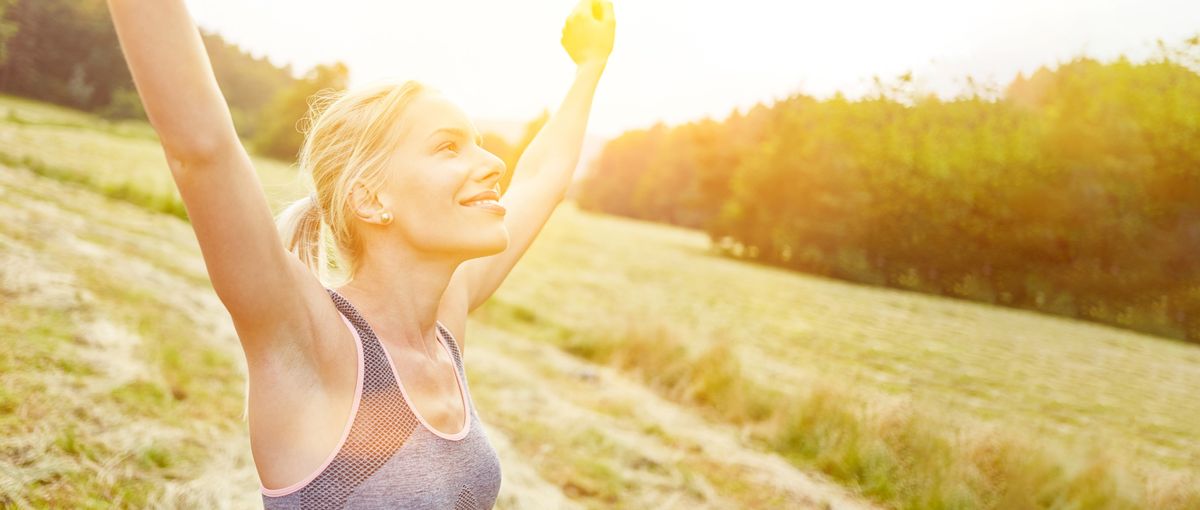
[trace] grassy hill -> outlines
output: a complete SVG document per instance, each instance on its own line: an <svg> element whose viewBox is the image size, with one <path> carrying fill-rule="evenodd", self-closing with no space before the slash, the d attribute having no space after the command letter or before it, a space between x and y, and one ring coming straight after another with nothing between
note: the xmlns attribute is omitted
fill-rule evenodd
<svg viewBox="0 0 1200 510"><path fill-rule="evenodd" d="M855 508L873 505L912 508L1200 508L1200 436L1193 424L1200 411L1200 348L1094 324L812 277L716 257L700 232L581 212L567 202L494 297L470 318L467 382L505 469L499 508ZM83 114L12 98L0 99L0 417L0 504L8 506L255 508L260 502L241 409L244 362L229 318L213 292L154 135L145 124L105 122ZM304 192L285 163L255 160L274 209Z"/></svg>

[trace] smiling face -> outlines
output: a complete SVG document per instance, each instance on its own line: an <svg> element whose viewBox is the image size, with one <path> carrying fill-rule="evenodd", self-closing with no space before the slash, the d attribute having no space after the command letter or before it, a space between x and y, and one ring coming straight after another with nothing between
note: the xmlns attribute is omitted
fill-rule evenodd
<svg viewBox="0 0 1200 510"><path fill-rule="evenodd" d="M504 162L481 146L481 137L464 112L444 96L435 91L427 91L420 94L407 106L398 129L399 141L384 168L386 178L376 195L379 202L358 213L377 221L382 210L390 211L395 221L387 225L371 223L363 239L368 248L372 242L394 242L394 236L401 236L409 246L424 254L443 255L462 260L495 254L507 248L509 240L503 214L491 208L462 204L481 192L494 191L498 197L500 180L506 170Z"/></svg>

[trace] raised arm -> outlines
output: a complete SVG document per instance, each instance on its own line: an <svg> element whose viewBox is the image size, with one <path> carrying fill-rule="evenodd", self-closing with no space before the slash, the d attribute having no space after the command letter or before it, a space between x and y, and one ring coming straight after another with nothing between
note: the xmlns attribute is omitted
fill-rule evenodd
<svg viewBox="0 0 1200 510"><path fill-rule="evenodd" d="M234 320L248 356L271 347L267 338L282 338L281 325L304 322L296 291L306 278L316 283L298 259L287 252L277 234L266 197L249 158L235 132L230 112L220 91L198 31L182 0L108 0L108 5L122 49L147 114L162 143L166 157L200 246L213 287ZM247 344L247 338L262 339Z"/></svg>
<svg viewBox="0 0 1200 510"><path fill-rule="evenodd" d="M217 84L200 36L182 0L109 0L108 4L121 46L149 120L159 136L170 163L175 164L215 155L221 145L228 146L238 142L230 113Z"/></svg>
<svg viewBox="0 0 1200 510"><path fill-rule="evenodd" d="M533 139L517 163L512 182L500 200L507 210L505 220L510 236L509 247L503 253L464 262L456 273L455 280L462 280L468 291L468 311L476 308L492 295L530 245L557 206L564 198L578 162L594 93L613 47L615 31L615 21L611 2L607 0L581 0L568 18L563 30L562 45L577 65L576 78L560 106Z"/></svg>

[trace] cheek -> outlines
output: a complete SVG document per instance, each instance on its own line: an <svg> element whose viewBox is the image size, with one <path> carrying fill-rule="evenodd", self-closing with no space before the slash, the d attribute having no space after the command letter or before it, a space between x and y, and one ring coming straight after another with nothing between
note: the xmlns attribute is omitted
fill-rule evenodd
<svg viewBox="0 0 1200 510"><path fill-rule="evenodd" d="M396 191L400 200L408 202L425 208L434 207L442 207L454 202L459 189L462 184L454 179L454 169L436 165L431 165L421 171L419 175L398 183Z"/></svg>
<svg viewBox="0 0 1200 510"><path fill-rule="evenodd" d="M404 178L396 180L392 188L397 208L415 221L427 225L443 225L448 221L461 221L464 212L469 212L457 201L471 190L469 182L470 172L461 165L451 161L422 161L413 166ZM420 224L413 226L426 230Z"/></svg>
<svg viewBox="0 0 1200 510"><path fill-rule="evenodd" d="M466 208L457 202L459 197L462 193L459 183L444 180L416 183L408 191L407 199L401 198L405 202L404 209L414 218L426 223L441 224L458 219Z"/></svg>

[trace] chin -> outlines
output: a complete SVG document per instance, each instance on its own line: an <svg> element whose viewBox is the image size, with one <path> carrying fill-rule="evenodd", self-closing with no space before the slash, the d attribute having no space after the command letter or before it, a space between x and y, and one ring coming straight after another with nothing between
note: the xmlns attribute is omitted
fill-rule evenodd
<svg viewBox="0 0 1200 510"><path fill-rule="evenodd" d="M484 257L499 254L506 250L509 244L509 239L507 230L503 230L502 234L498 235L489 242L485 244L473 246L470 251L477 254L476 257Z"/></svg>
<svg viewBox="0 0 1200 510"><path fill-rule="evenodd" d="M497 243L492 246L493 250L490 254L492 255L501 253L507 249L509 244L509 240L508 236L507 231L505 231L502 242Z"/></svg>

